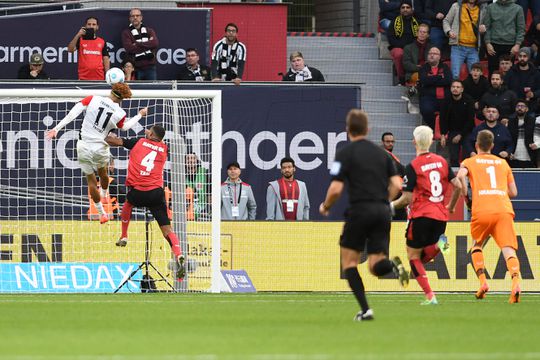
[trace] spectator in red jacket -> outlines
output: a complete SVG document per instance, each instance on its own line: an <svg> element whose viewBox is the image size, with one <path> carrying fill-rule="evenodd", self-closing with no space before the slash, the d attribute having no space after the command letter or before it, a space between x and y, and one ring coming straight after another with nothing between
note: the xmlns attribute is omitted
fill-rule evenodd
<svg viewBox="0 0 540 360"><path fill-rule="evenodd" d="M82 26L68 45L68 50L71 54L78 50L78 80L104 80L105 74L110 67L110 63L109 54L107 50L106 42L103 38L96 36L99 29L98 19L92 16L87 18L84 26Z"/></svg>

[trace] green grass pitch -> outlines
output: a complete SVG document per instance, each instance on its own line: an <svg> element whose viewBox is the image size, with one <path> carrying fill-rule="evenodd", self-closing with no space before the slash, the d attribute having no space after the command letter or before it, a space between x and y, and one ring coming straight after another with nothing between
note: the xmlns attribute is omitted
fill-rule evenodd
<svg viewBox="0 0 540 360"><path fill-rule="evenodd" d="M473 294L438 294L440 306L419 306L422 295L370 294L369 299L376 320L356 323L351 320L359 308L351 294L296 293L290 294L260 293L256 294L154 294L98 295L0 295L0 336L2 347L0 359L28 360L55 359L96 360L151 359L162 360L185 359L203 360L236 359L270 360L383 359L467 359L540 359L540 295L524 294L520 304L507 304L508 295L489 294L484 301L475 300Z"/></svg>

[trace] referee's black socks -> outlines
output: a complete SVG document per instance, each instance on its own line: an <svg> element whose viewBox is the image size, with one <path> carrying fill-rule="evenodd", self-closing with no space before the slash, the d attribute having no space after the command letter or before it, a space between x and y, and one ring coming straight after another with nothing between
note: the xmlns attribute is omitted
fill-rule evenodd
<svg viewBox="0 0 540 360"><path fill-rule="evenodd" d="M365 294L365 291L363 282L356 267L345 269L344 273L348 281L349 285L362 309L362 312L366 312L369 308Z"/></svg>
<svg viewBox="0 0 540 360"><path fill-rule="evenodd" d="M393 271L393 263L388 259L382 259L374 265L372 270L373 270L374 275L379 276L377 277L383 276Z"/></svg>

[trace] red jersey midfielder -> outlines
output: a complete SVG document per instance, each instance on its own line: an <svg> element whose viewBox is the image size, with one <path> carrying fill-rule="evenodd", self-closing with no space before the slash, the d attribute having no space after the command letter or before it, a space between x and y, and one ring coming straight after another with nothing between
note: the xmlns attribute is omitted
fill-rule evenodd
<svg viewBox="0 0 540 360"><path fill-rule="evenodd" d="M453 213L457 201L460 195L461 184L444 158L428 151L433 141L433 130L427 126L418 126L413 133L413 141L415 145L417 157L406 167L402 192L402 196L391 203L391 207L398 209L410 204L409 220L406 233L407 252L411 268L419 284L425 293L426 299L421 305L437 305L438 303L434 293L431 288L423 264L429 262L440 253L440 247L446 244L439 243L439 238L445 232L446 224L449 219L449 211ZM449 204L445 207L445 196L450 182L455 187Z"/></svg>
<svg viewBox="0 0 540 360"><path fill-rule="evenodd" d="M475 146L478 154L463 161L457 176L463 185L462 192L466 196L466 177L468 177L472 190L472 206L471 233L474 243L471 252L472 263L481 285L476 294L476 299L483 299L489 289L484 271L485 267L482 248L489 237L492 236L501 250L506 261L507 269L512 279L512 288L509 303L519 303L521 290L519 281L520 265L516 254L517 246L517 239L514 224L514 213L510 198L517 196L517 189L512 172L506 160L491 154L491 150L494 145L494 134L488 130L483 130L478 133Z"/></svg>
<svg viewBox="0 0 540 360"><path fill-rule="evenodd" d="M149 209L156 220L164 237L168 242L177 262L177 278L181 279L185 276L184 260L178 238L172 229L167 213L167 208L164 189L163 170L167 159L168 147L163 141L165 130L161 125L155 125L145 131L145 138L126 139L109 136L104 140L111 146L122 146L130 150L126 184L128 191L121 213L122 225L122 234L116 245L122 247L127 246L128 236L128 229L133 207L145 207Z"/></svg>

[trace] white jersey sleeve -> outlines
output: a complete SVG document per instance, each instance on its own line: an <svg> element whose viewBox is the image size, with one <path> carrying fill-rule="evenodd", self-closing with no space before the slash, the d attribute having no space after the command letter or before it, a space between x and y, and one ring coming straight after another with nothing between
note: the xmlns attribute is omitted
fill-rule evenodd
<svg viewBox="0 0 540 360"><path fill-rule="evenodd" d="M80 139L88 143L102 143L106 145L105 138L111 130L121 127L126 117L126 113L119 105L107 97L93 96L88 104L80 132Z"/></svg>

